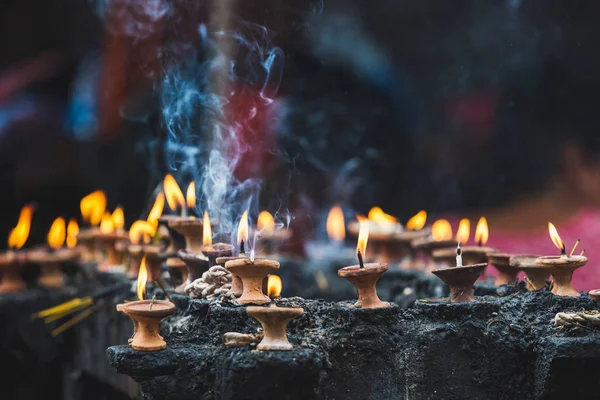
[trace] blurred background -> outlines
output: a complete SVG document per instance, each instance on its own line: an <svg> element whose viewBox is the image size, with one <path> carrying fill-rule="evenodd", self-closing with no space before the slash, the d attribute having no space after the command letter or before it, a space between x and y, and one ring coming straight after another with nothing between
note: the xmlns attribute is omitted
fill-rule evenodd
<svg viewBox="0 0 600 400"><path fill-rule="evenodd" d="M458 0L451 2L436 1L280 0L235 1L131 0L4 0L0 6L0 135L1 232L10 232L24 203L36 204L30 243L42 243L51 221L57 216L79 216L79 199L96 188L106 191L110 209L122 204L128 224L148 211L153 192L168 171L183 181L198 180L201 211L204 207L218 170L207 171L211 149L236 158L228 165L238 186L256 178L260 184L258 208L288 213L305 226L306 236L317 235L315 218L334 204L364 213L375 204L404 221L421 208L436 216L488 216L492 231L523 232L538 227L548 242L545 224L550 219L566 225L575 218L587 227L598 225L595 211L600 203L600 138L597 133L599 73L598 56L600 5L587 1ZM226 146L216 141L222 132L230 136Z"/></svg>

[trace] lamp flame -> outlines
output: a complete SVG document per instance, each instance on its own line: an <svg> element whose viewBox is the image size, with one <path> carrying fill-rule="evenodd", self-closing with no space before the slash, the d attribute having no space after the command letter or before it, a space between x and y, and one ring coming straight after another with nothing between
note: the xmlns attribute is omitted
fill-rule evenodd
<svg viewBox="0 0 600 400"><path fill-rule="evenodd" d="M158 220L162 214L164 208L165 198L165 193L160 192L157 196L153 205L148 215L147 220L150 224L156 225L158 224Z"/></svg>
<svg viewBox="0 0 600 400"><path fill-rule="evenodd" d="M557 248L561 250L561 254L565 252L565 246L555 226L550 222L548 222L548 227L550 236L552 241Z"/></svg>
<svg viewBox="0 0 600 400"><path fill-rule="evenodd" d="M282 281L280 277L277 275L271 274L268 276L267 287L267 295L272 298L278 297L281 295L282 287Z"/></svg>
<svg viewBox="0 0 600 400"><path fill-rule="evenodd" d="M203 220L203 246L208 246L212 245L212 234L211 223L209 215L207 210L205 210Z"/></svg>
<svg viewBox="0 0 600 400"><path fill-rule="evenodd" d="M8 247L15 249L19 249L23 247L27 240L30 232L31 222L33 211L33 206L27 205L22 207L17 224L11 231L9 235L8 242Z"/></svg>
<svg viewBox="0 0 600 400"><path fill-rule="evenodd" d="M188 186L186 193L186 199L187 207L191 209L195 207L196 203L196 192L195 183L193 180Z"/></svg>
<svg viewBox="0 0 600 400"><path fill-rule="evenodd" d="M114 226L111 214L109 212L105 212L101 220L100 225L100 231L105 234L112 233L114 230Z"/></svg>
<svg viewBox="0 0 600 400"><path fill-rule="evenodd" d="M93 226L97 226L100 222L106 209L107 201L105 193L101 190L98 190L93 192L82 198L80 202L80 208L83 221L88 222Z"/></svg>
<svg viewBox="0 0 600 400"><path fill-rule="evenodd" d="M359 232L357 245L356 250L357 258L366 259L366 248L368 240L369 234L369 227L370 223L369 219L357 214L357 218L359 223ZM360 251L361 257L358 256Z"/></svg>
<svg viewBox="0 0 600 400"><path fill-rule="evenodd" d="M65 241L66 235L66 226L65 219L61 217L57 217L53 222L47 235L47 242L49 246L53 249L57 250L57 249L61 248Z"/></svg>
<svg viewBox="0 0 600 400"><path fill-rule="evenodd" d="M71 218L67 226L67 231L66 244L68 248L73 248L76 246L77 242L77 237L79 233L79 227L77 221L73 218Z"/></svg>
<svg viewBox="0 0 600 400"><path fill-rule="evenodd" d="M176 211L185 205L185 199L181 190L175 179L171 174L167 174L164 179L163 186L166 199L168 205L171 210Z"/></svg>
<svg viewBox="0 0 600 400"><path fill-rule="evenodd" d="M148 277L148 273L146 263L146 256L144 256L141 261L138 275L137 284L137 295L139 300L144 300L144 296L146 291L146 285Z"/></svg>
<svg viewBox="0 0 600 400"><path fill-rule="evenodd" d="M114 230L118 231L122 230L125 224L123 208L119 206L113 212L111 216L111 218Z"/></svg>
<svg viewBox="0 0 600 400"><path fill-rule="evenodd" d="M406 228L409 230L418 230L422 229L425 225L427 220L427 213L425 210L421 210L416 214L412 217L410 218L406 224Z"/></svg>
<svg viewBox="0 0 600 400"><path fill-rule="evenodd" d="M440 242L438 241L452 240L452 229L451 224L446 219L441 219L434 222L432 226L432 235L434 240Z"/></svg>
<svg viewBox="0 0 600 400"><path fill-rule="evenodd" d="M489 236L489 232L488 225L487 221L485 217L481 217L478 222L475 233L475 240L476 242L479 246L484 245L487 243Z"/></svg>
<svg viewBox="0 0 600 400"><path fill-rule="evenodd" d="M381 225L390 225L395 224L399 221L394 216L387 214L379 207L375 206L369 211L368 215L368 219L376 224Z"/></svg>
<svg viewBox="0 0 600 400"><path fill-rule="evenodd" d="M132 244L138 244L143 241L143 243L149 243L152 237L156 232L157 226L149 222L141 220L136 220L131 226L129 230L129 237Z"/></svg>
<svg viewBox="0 0 600 400"><path fill-rule="evenodd" d="M468 219L461 219L459 223L459 226L455 237L457 242L465 244L469 240L470 234L470 220Z"/></svg>
<svg viewBox="0 0 600 400"><path fill-rule="evenodd" d="M237 238L237 242L238 246L240 245L242 240L247 244L248 242L248 233L249 229L248 216L248 210L245 210L239 222L238 229Z"/></svg>
<svg viewBox="0 0 600 400"><path fill-rule="evenodd" d="M326 224L327 232L330 239L336 242L340 242L344 241L346 232L345 231L345 221L343 211L340 206L333 206L329 212L327 217Z"/></svg>
<svg viewBox="0 0 600 400"><path fill-rule="evenodd" d="M275 228L275 222L273 216L267 211L263 211L259 213L257 220L257 228L260 230L273 231Z"/></svg>

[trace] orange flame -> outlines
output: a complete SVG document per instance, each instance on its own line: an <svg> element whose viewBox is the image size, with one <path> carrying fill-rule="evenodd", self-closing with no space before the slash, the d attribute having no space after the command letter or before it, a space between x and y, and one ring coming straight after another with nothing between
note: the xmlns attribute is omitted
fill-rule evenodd
<svg viewBox="0 0 600 400"><path fill-rule="evenodd" d="M412 217L410 218L406 224L406 228L409 230L418 230L422 229L425 225L427 220L427 213L425 210L421 210L416 214Z"/></svg>
<svg viewBox="0 0 600 400"><path fill-rule="evenodd" d="M8 247L15 249L19 249L23 247L27 240L30 232L31 222L33 211L33 206L27 205L22 207L17 224L11 231L9 235L8 242Z"/></svg>
<svg viewBox="0 0 600 400"><path fill-rule="evenodd" d="M452 239L452 229L451 225L446 219L441 219L434 222L432 226L432 236L435 241L443 241Z"/></svg>
<svg viewBox="0 0 600 400"><path fill-rule="evenodd" d="M153 205L148 215L147 222L154 225L158 224L158 220L162 214L164 208L165 198L164 193L160 192L157 196Z"/></svg>
<svg viewBox="0 0 600 400"><path fill-rule="evenodd" d="M342 242L345 238L345 221L343 211L340 206L333 206L327 216L326 225L327 231L329 238L336 242Z"/></svg>
<svg viewBox="0 0 600 400"><path fill-rule="evenodd" d="M237 244L240 245L242 240L247 244L248 242L248 233L249 229L248 216L248 210L245 210L240 220L238 227L237 240Z"/></svg>
<svg viewBox="0 0 600 400"><path fill-rule="evenodd" d="M205 209L203 220L203 244L204 246L208 246L212 245L212 234L211 223L209 215L207 211Z"/></svg>
<svg viewBox="0 0 600 400"><path fill-rule="evenodd" d="M122 207L117 207L114 211L111 216L112 223L115 230L119 231L123 229L125 222L124 217L124 213Z"/></svg>
<svg viewBox="0 0 600 400"><path fill-rule="evenodd" d="M68 248L73 248L76 246L77 242L77 237L79 233L79 227L77 221L73 218L71 218L67 226L67 231L66 244Z"/></svg>
<svg viewBox="0 0 600 400"><path fill-rule="evenodd" d="M273 216L267 211L263 211L259 213L257 220L257 227L259 230L263 230L272 231L275 229L275 222Z"/></svg>
<svg viewBox="0 0 600 400"><path fill-rule="evenodd" d="M456 235L456 241L460 243L464 244L469 240L470 234L470 220L468 219L461 219L459 223L459 226Z"/></svg>
<svg viewBox="0 0 600 400"><path fill-rule="evenodd" d="M191 209L195 207L196 203L196 192L195 183L193 180L188 186L186 193L186 199L187 207Z"/></svg>
<svg viewBox="0 0 600 400"><path fill-rule="evenodd" d="M139 300L144 300L144 296L146 291L146 285L148 277L148 273L146 265L146 256L144 256L141 261L139 271L137 282L137 295Z"/></svg>
<svg viewBox="0 0 600 400"><path fill-rule="evenodd" d="M273 298L278 297L281 295L282 287L282 281L280 277L277 275L271 274L268 276L267 287L267 294L268 296Z"/></svg>
<svg viewBox="0 0 600 400"><path fill-rule="evenodd" d="M376 224L381 225L388 225L395 224L399 221L391 215L387 214L379 207L375 206L369 211L368 215L368 219Z"/></svg>
<svg viewBox="0 0 600 400"><path fill-rule="evenodd" d="M555 246L563 252L565 251L565 246L560 236L559 235L557 230L555 226L550 222L548 222L548 226L549 232L551 239Z"/></svg>
<svg viewBox="0 0 600 400"><path fill-rule="evenodd" d="M82 217L84 221L89 222L91 225L95 226L100 223L104 213L106 209L107 201L105 193L101 190L97 190L82 198L80 202L80 208Z"/></svg>
<svg viewBox="0 0 600 400"><path fill-rule="evenodd" d="M168 205L171 210L176 211L185 205L185 199L181 190L175 179L171 174L167 174L164 179L163 186L166 199Z"/></svg>
<svg viewBox="0 0 600 400"><path fill-rule="evenodd" d="M475 233L475 242L479 245L484 245L487 243L489 236L489 232L488 225L487 221L485 217L481 217L478 222Z"/></svg>
<svg viewBox="0 0 600 400"><path fill-rule="evenodd" d="M114 232L114 226L111 214L109 212L105 212L101 220L100 226L100 230L101 232L106 234Z"/></svg>
<svg viewBox="0 0 600 400"><path fill-rule="evenodd" d="M357 214L357 218L359 222L359 232L357 245L356 250L357 258L359 251L361 255L364 260L366 257L366 248L368 240L369 234L369 227L370 223L369 219Z"/></svg>
<svg viewBox="0 0 600 400"><path fill-rule="evenodd" d="M143 243L149 243L152 237L156 233L157 225L154 225L149 222L141 220L136 220L131 226L129 230L129 237L132 244L138 244L143 241Z"/></svg>
<svg viewBox="0 0 600 400"><path fill-rule="evenodd" d="M51 226L49 231L47 235L47 242L51 248L56 249L54 250L61 248L65 241L66 235L66 223L63 217L56 218Z"/></svg>

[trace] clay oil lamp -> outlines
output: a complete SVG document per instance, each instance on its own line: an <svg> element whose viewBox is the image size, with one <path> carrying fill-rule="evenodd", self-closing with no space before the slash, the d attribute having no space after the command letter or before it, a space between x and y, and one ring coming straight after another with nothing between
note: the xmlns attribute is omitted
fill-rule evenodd
<svg viewBox="0 0 600 400"><path fill-rule="evenodd" d="M512 254L493 252L488 254L488 258L487 256L488 263L493 265L498 271L498 275L495 281L495 285L498 286L506 284L515 284L518 280L517 276L520 270L514 266L510 262L512 257L516 256Z"/></svg>
<svg viewBox="0 0 600 400"><path fill-rule="evenodd" d="M66 223L64 218L60 217L55 219L47 235L47 240L50 250L40 249L30 251L27 256L28 261L40 264L41 268L41 274L39 278L39 285L46 288L58 288L64 286L65 282L64 276L62 272L62 264L78 259L80 251L76 248L69 248L63 247L66 237Z"/></svg>
<svg viewBox="0 0 600 400"><path fill-rule="evenodd" d="M263 328L264 335L262 340L257 346L257 350L262 351L291 351L293 347L288 340L286 330L290 321L302 315L304 311L302 308L282 307L278 307L273 304L268 307L250 306L246 308L247 313L260 322ZM269 275L268 284L268 293L269 297L278 297L281 292L281 279L275 275Z"/></svg>
<svg viewBox="0 0 600 400"><path fill-rule="evenodd" d="M400 266L401 269L416 270L420 270L424 268L424 264L419 260L417 252L412 246L412 242L419 239L427 238L431 236L431 229L425 227L427 219L427 213L425 210L421 210L407 221L405 231L394 234L394 238L397 242L402 255Z"/></svg>
<svg viewBox="0 0 600 400"><path fill-rule="evenodd" d="M444 283L450 287L450 302L472 302L476 301L473 286L487 265L486 263L463 266L460 244L458 244L456 252L456 266L446 266L432 271L432 273L439 277Z"/></svg>
<svg viewBox="0 0 600 400"><path fill-rule="evenodd" d="M509 261L510 265L519 271L523 271L526 276L526 286L529 291L535 291L546 287L546 282L550 275L550 271L546 268L542 268L536 265L536 261L539 256L537 255L513 255Z"/></svg>
<svg viewBox="0 0 600 400"><path fill-rule="evenodd" d="M415 239L411 242L411 245L416 252L423 255L427 263L425 269L430 271L436 267L436 263L432 257L433 251L450 247L456 247L458 243L456 240L453 240L453 236L451 224L446 219L441 219L434 222L431 227L431 236L422 237Z"/></svg>
<svg viewBox="0 0 600 400"><path fill-rule="evenodd" d="M381 301L377 295L376 284L380 277L388 268L387 263L363 263L363 256L365 258L367 242L369 238L369 220L362 216L357 216L359 223L359 232L356 253L359 264L342 268L337 271L339 276L346 279L356 287L358 298L357 306L361 308L381 308L390 307L390 303Z"/></svg>
<svg viewBox="0 0 600 400"><path fill-rule="evenodd" d="M208 259L208 269L218 264L217 259L223 257L231 257L233 253L234 249L233 245L226 243L212 243L212 233L209 216L205 210L204 219L204 225L202 254Z"/></svg>
<svg viewBox="0 0 600 400"><path fill-rule="evenodd" d="M264 253L268 255L275 254L278 247L284 242L288 240L292 237L292 231L281 224L276 225L274 217L267 211L263 211L258 214L256 229L257 228L262 243L264 243Z"/></svg>
<svg viewBox="0 0 600 400"><path fill-rule="evenodd" d="M100 227L100 232L95 235L96 242L103 250L106 258L98 265L98 270L102 272L110 272L121 266L122 268L123 256L125 254L118 252L115 246L116 242L128 239L128 234L123 230L124 222L123 213L122 209L118 207L113 213L105 212L101 220Z"/></svg>
<svg viewBox="0 0 600 400"><path fill-rule="evenodd" d="M550 272L553 278L552 293L558 296L580 296L581 294L571 286L572 276L575 270L584 266L588 260L583 254L579 255L573 255L579 243L579 239L568 256L566 253L565 246L554 225L549 222L548 225L551 238L556 247L561 250L560 256L544 256L536 259L536 266L543 268L547 268Z"/></svg>
<svg viewBox="0 0 600 400"><path fill-rule="evenodd" d="M139 274L139 270L142 259L145 253L144 252L145 247L150 244L152 236L156 233L157 225L147 221L137 220L131 226L129 230L129 244L127 248L127 251L129 255L129 265L127 273L127 277L130 279L136 279Z"/></svg>
<svg viewBox="0 0 600 400"><path fill-rule="evenodd" d="M117 310L124 313L131 318L134 324L134 332L132 337L129 342L134 350L143 351L156 351L165 349L167 345L164 339L159 333L159 324L161 320L175 312L176 307L172 302L163 300L144 300L144 296L148 277L148 272L146 268L145 258L141 261L137 287L137 292L139 301L135 301L117 305Z"/></svg>
<svg viewBox="0 0 600 400"><path fill-rule="evenodd" d="M192 251L182 250L178 250L178 257L183 264L185 269L182 274L185 278L183 283L187 282L186 285L202 277L203 273L208 270L211 266L216 265L215 259L220 256L219 250L213 249L212 242L212 229L208 212L204 212L202 228L203 230L202 237L202 242L201 253L197 253ZM213 259L213 264L211 264L211 260L206 255L204 250L208 250L212 255L211 249L216 250L216 255ZM231 251L223 253L223 255L231 256L234 246L226 245L231 247Z"/></svg>
<svg viewBox="0 0 600 400"><path fill-rule="evenodd" d="M593 301L597 304L600 303L600 289L593 289L588 292L588 294Z"/></svg>
<svg viewBox="0 0 600 400"><path fill-rule="evenodd" d="M405 254L402 247L398 245L398 241L395 236L404 231L404 228L397 218L384 212L380 207L372 207L368 214L368 218L370 225L370 231L369 235L370 245L376 255L378 261L389 262L402 258ZM348 231L353 237L357 237L359 233L359 224L355 221L348 223Z"/></svg>
<svg viewBox="0 0 600 400"><path fill-rule="evenodd" d="M81 260L84 263L96 263L102 261L102 255L96 243L96 237L100 232L99 225L106 210L107 200L105 193L101 190L97 190L83 197L80 202L81 217L84 222L89 224L89 226L81 229L78 235L78 242L82 245Z"/></svg>
<svg viewBox="0 0 600 400"><path fill-rule="evenodd" d="M34 208L30 205L26 205L21 210L18 222L9 234L8 243L9 250L7 252L0 254L0 271L1 275L0 288L0 293L7 293L24 291L27 287L20 274L20 270L22 266L26 261L25 254L20 251L26 242L30 232L31 220Z"/></svg>
<svg viewBox="0 0 600 400"><path fill-rule="evenodd" d="M216 264L225 266L227 262L240 259L246 259L246 245L248 242L249 232L248 209L243 214L238 224L237 238L238 250L239 251L238 256L222 256L216 258ZM232 286L230 292L236 297L240 297L244 293L243 284L243 280L233 271L229 270L232 275ZM262 291L262 284L261 286L261 293Z"/></svg>

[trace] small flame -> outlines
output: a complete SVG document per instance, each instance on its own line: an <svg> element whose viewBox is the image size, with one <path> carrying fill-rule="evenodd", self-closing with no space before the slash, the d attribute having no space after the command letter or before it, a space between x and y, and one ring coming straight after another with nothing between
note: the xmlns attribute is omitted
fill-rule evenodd
<svg viewBox="0 0 600 400"><path fill-rule="evenodd" d="M267 287L267 294L268 296L273 298L278 297L281 295L282 287L282 281L280 277L277 275L271 274L268 276Z"/></svg>
<svg viewBox="0 0 600 400"><path fill-rule="evenodd" d="M196 203L196 190L195 183L193 180L188 186L186 193L186 199L187 207L191 209L195 207Z"/></svg>
<svg viewBox="0 0 600 400"><path fill-rule="evenodd" d="M111 214L109 212L105 212L101 220L100 227L100 231L105 234L114 232L114 225Z"/></svg>
<svg viewBox="0 0 600 400"><path fill-rule="evenodd" d="M185 205L185 199L181 190L175 179L171 174L167 174L164 179L163 186L166 199L168 205L171 210L176 211Z"/></svg>
<svg viewBox="0 0 600 400"><path fill-rule="evenodd" d="M122 207L117 207L112 214L111 217L113 228L118 231L122 230L125 224L124 215L124 213Z"/></svg>
<svg viewBox="0 0 600 400"><path fill-rule="evenodd" d="M461 219L459 225L456 235L456 241L460 243L466 244L469 239L470 235L470 220L468 219Z"/></svg>
<svg viewBox="0 0 600 400"><path fill-rule="evenodd" d="M138 244L143 241L143 243L149 243L152 237L156 232L157 226L149 222L141 220L136 220L131 226L129 230L129 237L132 244Z"/></svg>
<svg viewBox="0 0 600 400"><path fill-rule="evenodd" d="M369 234L369 227L370 223L369 219L357 214L357 218L359 222L359 232L357 245L356 249L357 259L359 250L362 256L362 260L366 258L366 248L368 240Z"/></svg>
<svg viewBox="0 0 600 400"><path fill-rule="evenodd" d="M406 228L409 230L418 230L422 229L425 225L427 220L427 212L424 210L420 210L417 214L410 218L406 224Z"/></svg>
<svg viewBox="0 0 600 400"><path fill-rule="evenodd" d="M105 193L101 190L97 190L82 198L80 202L80 208L83 221L88 222L94 227L100 223L104 213L106 209L107 201Z"/></svg>
<svg viewBox="0 0 600 400"><path fill-rule="evenodd" d="M275 222L273 216L267 211L263 211L259 213L257 220L257 228L260 230L273 231L275 228Z"/></svg>
<svg viewBox="0 0 600 400"><path fill-rule="evenodd" d="M563 252L565 251L565 247L563 242L557 231L556 227L550 222L548 222L548 226L549 232L551 239L555 246Z"/></svg>
<svg viewBox="0 0 600 400"><path fill-rule="evenodd" d="M212 245L212 233L210 217L209 216L208 211L205 210L203 220L203 244L204 246L208 246Z"/></svg>
<svg viewBox="0 0 600 400"><path fill-rule="evenodd" d="M432 236L435 241L443 241L452 239L452 229L451 225L446 219L441 219L434 222L432 226Z"/></svg>
<svg viewBox="0 0 600 400"><path fill-rule="evenodd" d="M237 242L238 246L239 246L242 240L247 244L248 242L248 233L249 229L248 216L248 210L245 210L239 222L238 229L237 238Z"/></svg>
<svg viewBox="0 0 600 400"><path fill-rule="evenodd" d="M346 232L345 231L345 221L343 211L340 206L333 206L328 214L326 224L327 231L329 238L336 242L340 242L344 241Z"/></svg>
<svg viewBox="0 0 600 400"><path fill-rule="evenodd" d="M475 233L475 240L478 245L484 245L487 243L489 236L489 232L488 225L487 221L485 217L481 217L478 222Z"/></svg>
<svg viewBox="0 0 600 400"><path fill-rule="evenodd" d="M15 249L19 249L23 247L27 240L30 232L31 222L33 211L33 206L27 205L22 207L17 224L11 231L9 235L8 242L8 247Z"/></svg>
<svg viewBox="0 0 600 400"><path fill-rule="evenodd" d="M368 219L376 224L381 225L390 225L395 224L399 221L391 215L387 214L379 207L375 206L369 211L368 215Z"/></svg>
<svg viewBox="0 0 600 400"><path fill-rule="evenodd" d="M139 300L144 300L144 296L146 291L146 285L148 277L148 273L146 265L146 256L144 256L141 261L139 271L137 282L137 295Z"/></svg>
<svg viewBox="0 0 600 400"><path fill-rule="evenodd" d="M73 248L76 246L77 242L77 237L79 233L79 227L77 221L73 218L71 218L67 226L67 233L66 244L68 248Z"/></svg>
<svg viewBox="0 0 600 400"><path fill-rule="evenodd" d="M158 220L162 214L164 208L165 198L164 193L160 192L157 196L153 205L148 215L147 222L154 225L158 225Z"/></svg>
<svg viewBox="0 0 600 400"><path fill-rule="evenodd" d="M65 241L66 235L66 226L65 219L61 217L56 218L51 226L49 231L47 235L47 242L52 249L57 249L61 248Z"/></svg>

